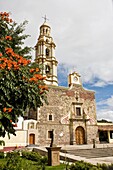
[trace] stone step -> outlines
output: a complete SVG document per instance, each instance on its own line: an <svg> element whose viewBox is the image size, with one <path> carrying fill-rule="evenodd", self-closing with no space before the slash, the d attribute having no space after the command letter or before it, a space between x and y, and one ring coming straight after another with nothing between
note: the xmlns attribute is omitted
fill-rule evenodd
<svg viewBox="0 0 113 170"><path fill-rule="evenodd" d="M80 149L66 150L61 150L61 152L67 153L77 156L88 158L94 158L105 157L109 157L113 156L113 148L94 148L92 149Z"/></svg>

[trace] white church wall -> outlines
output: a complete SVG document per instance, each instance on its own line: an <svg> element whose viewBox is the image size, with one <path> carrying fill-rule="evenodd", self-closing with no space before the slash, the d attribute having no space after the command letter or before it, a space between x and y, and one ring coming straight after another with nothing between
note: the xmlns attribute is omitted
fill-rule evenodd
<svg viewBox="0 0 113 170"><path fill-rule="evenodd" d="M0 137L0 141L1 140L5 141L5 147L9 146L8 147L14 146L17 147L22 146L26 146L28 144L27 137L27 131L23 130L17 130L16 132L16 136L12 135L11 133L10 138L10 140L6 134L5 138Z"/></svg>

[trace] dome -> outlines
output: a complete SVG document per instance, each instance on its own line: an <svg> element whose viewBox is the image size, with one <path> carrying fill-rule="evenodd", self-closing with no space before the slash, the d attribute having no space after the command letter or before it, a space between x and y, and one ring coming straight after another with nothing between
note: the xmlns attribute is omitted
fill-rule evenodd
<svg viewBox="0 0 113 170"><path fill-rule="evenodd" d="M50 29L50 27L47 22L44 22L40 27L40 28L45 27L49 27Z"/></svg>

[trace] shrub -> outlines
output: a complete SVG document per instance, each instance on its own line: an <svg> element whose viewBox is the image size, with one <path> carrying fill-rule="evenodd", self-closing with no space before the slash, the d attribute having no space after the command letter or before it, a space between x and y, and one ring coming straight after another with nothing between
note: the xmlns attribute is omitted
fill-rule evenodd
<svg viewBox="0 0 113 170"><path fill-rule="evenodd" d="M0 152L0 159L4 158L4 152Z"/></svg>
<svg viewBox="0 0 113 170"><path fill-rule="evenodd" d="M77 161L76 163L71 165L70 168L70 170L101 170L103 169L96 167L98 166L93 165L93 164L82 161Z"/></svg>
<svg viewBox="0 0 113 170"><path fill-rule="evenodd" d="M11 152L7 153L6 159L6 163L3 169L4 170L21 170L22 169L21 164L22 159L21 158L18 152Z"/></svg>
<svg viewBox="0 0 113 170"><path fill-rule="evenodd" d="M104 163L102 164L97 164L97 167L101 168L103 170L113 170L113 164L109 165L107 165Z"/></svg>
<svg viewBox="0 0 113 170"><path fill-rule="evenodd" d="M33 152L29 151L23 151L22 153L22 157L26 159L39 162L41 158L41 155L39 153L35 152L31 151Z"/></svg>
<svg viewBox="0 0 113 170"><path fill-rule="evenodd" d="M39 162L39 166L40 165L42 170L45 170L45 166L46 166L48 161L46 160L48 160L46 156L42 157L41 157Z"/></svg>

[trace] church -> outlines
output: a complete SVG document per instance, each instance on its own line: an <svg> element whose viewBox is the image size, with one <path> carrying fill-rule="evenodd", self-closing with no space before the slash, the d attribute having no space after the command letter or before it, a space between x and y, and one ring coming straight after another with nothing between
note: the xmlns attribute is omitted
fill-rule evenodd
<svg viewBox="0 0 113 170"><path fill-rule="evenodd" d="M47 84L49 88L49 91L47 95L48 105L45 104L34 112L31 110L28 115L28 119L36 119L36 133L32 131L28 131L29 145L34 143L38 145L49 145L51 140L51 135L53 129L54 131L54 136L56 145L66 144L70 145L79 144L91 144L94 139L97 144L99 142L98 131L97 120L96 116L95 95L93 91L86 90L83 88L80 75L76 72L70 73L68 77L68 87L59 86L58 84L57 69L58 63L57 59L55 55L55 50L56 46L52 36L51 35L51 28L46 21L40 26L40 31L37 43L35 47L36 54L35 57L35 62L42 66L42 75L46 77L45 84ZM33 129L31 127L29 124L29 128Z"/></svg>
<svg viewBox="0 0 113 170"><path fill-rule="evenodd" d="M56 145L76 145L87 144L100 143L99 136L99 130L102 132L106 132L109 140L108 143L113 143L113 124L104 124L97 124L96 109L95 92L93 91L84 89L82 84L81 77L78 72L73 72L68 75L68 87L58 86L57 68L58 64L57 58L55 55L56 45L52 36L51 35L51 28L46 21L40 26L38 39L35 48L35 62L42 66L41 74L46 77L45 83L48 86L49 90L47 94L48 105L44 103L44 105L39 108L35 111L31 109L27 112L23 119L17 124L16 131L16 136L11 135L11 138L5 137L5 142L6 146L25 146L34 144L40 146L46 146L50 145L52 132L54 132L54 141Z"/></svg>

